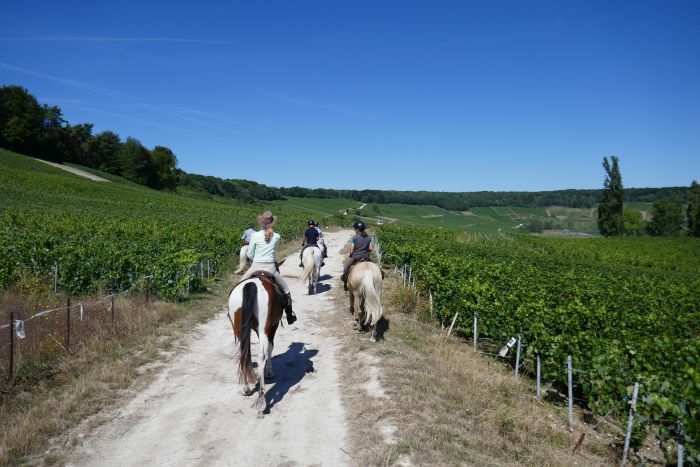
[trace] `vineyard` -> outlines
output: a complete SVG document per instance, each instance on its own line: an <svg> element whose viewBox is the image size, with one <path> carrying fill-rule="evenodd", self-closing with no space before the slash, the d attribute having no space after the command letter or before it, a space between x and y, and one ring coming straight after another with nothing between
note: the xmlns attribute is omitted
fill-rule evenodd
<svg viewBox="0 0 700 467"><path fill-rule="evenodd" d="M478 315L479 334L502 344L514 336L522 336L525 360L540 356L544 380L556 384L566 380L564 365L571 354L576 369L577 395L595 414L616 416L621 420L626 417L631 389L635 382L641 383L635 423L636 443L641 442L647 429L658 437L662 444L674 443L684 431L690 461L699 461L700 420L700 243L695 239L552 239L504 235L472 241L453 232L389 226L378 232L384 263L393 266L410 265L420 288L431 293L438 319L448 324L458 312L454 330L466 336L472 334L473 315Z"/></svg>
<svg viewBox="0 0 700 467"><path fill-rule="evenodd" d="M203 285L202 264L210 272L220 271L240 246L240 234L264 208L236 206L228 203L213 203L146 189L113 177L111 182L93 182L10 152L0 149L0 290L18 282L21 278L34 277L51 283L56 275L58 289L69 294L82 294L111 289L124 290L141 277L152 276L151 288L154 293L168 299L178 298L190 288L197 289ZM281 216L276 230L285 238L296 236L303 230L307 214L288 212Z"/></svg>

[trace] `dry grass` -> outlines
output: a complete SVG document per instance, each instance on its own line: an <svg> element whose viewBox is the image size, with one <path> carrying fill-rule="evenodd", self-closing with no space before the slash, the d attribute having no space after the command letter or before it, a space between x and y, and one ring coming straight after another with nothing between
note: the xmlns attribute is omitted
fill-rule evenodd
<svg viewBox="0 0 700 467"><path fill-rule="evenodd" d="M117 313L114 325L105 307L94 310L85 309L86 320L80 324L77 308L72 313L72 331L70 353L64 347L65 312L58 312L41 324L42 333L31 336L28 328L27 339L17 353L19 368L13 385L0 387L0 466L23 464L55 464L61 461L62 444L78 441L58 437L88 417L118 404L147 384L159 366L172 357L182 348L182 338L198 324L206 321L226 306L229 290L239 280L237 275L229 274L225 279L215 281L207 292L193 294L180 303L120 298L115 302ZM55 297L38 283L21 283L19 287L0 296L0 304L29 316L33 310L63 305L63 299ZM297 248L298 240L293 238L282 246L279 256L284 257ZM106 420L99 416L91 419L90 423L100 424ZM95 297L81 297L86 302ZM56 343L47 347L45 342Z"/></svg>
<svg viewBox="0 0 700 467"><path fill-rule="evenodd" d="M417 464L424 465L605 465L617 463L615 453L606 436L600 436L581 423L572 434L566 430L566 416L563 408L537 402L529 382L515 378L511 369L492 359L473 353L465 343L455 338L446 338L436 325L420 318L428 313L427 301L422 298L421 313L412 313L416 307L416 295L407 292L391 278L385 282L384 301L390 324L385 341L372 345L367 336L354 333L348 325L349 315L342 313L329 317L343 344L342 371L345 403L351 425L352 454L354 463L361 465ZM372 397L364 387L371 378L371 366L377 367L381 386L388 397ZM583 431L588 434L576 455L571 452ZM347 309L347 298L338 295L339 309ZM388 427L395 428L393 436L377 436Z"/></svg>
<svg viewBox="0 0 700 467"><path fill-rule="evenodd" d="M83 419L120 400L142 372L138 369L151 361L167 358L177 338L200 322L210 318L223 305L215 294L211 296L199 296L181 304L165 302L146 302L142 300L119 300L118 305L123 312L122 318L129 323L112 331L103 330L99 336L76 346L70 354L65 353L51 362L50 370L40 379L14 385L3 393L0 408L0 465L13 465L23 461L30 454L47 446L48 439L77 424ZM145 384L144 378L134 384Z"/></svg>

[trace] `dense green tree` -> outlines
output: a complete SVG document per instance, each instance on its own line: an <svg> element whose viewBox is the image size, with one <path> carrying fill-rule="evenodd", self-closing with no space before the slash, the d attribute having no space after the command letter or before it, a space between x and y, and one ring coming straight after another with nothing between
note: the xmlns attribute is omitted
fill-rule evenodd
<svg viewBox="0 0 700 467"><path fill-rule="evenodd" d="M58 144L59 150L64 154L64 160L76 163L90 167L95 167L96 163L93 152L93 142L94 138L92 134L93 125L88 123L73 125L68 124L64 127L58 130L61 136Z"/></svg>
<svg viewBox="0 0 700 467"><path fill-rule="evenodd" d="M652 235L661 236L672 236L676 235L680 232L683 220L683 215L681 205L675 202L666 200L658 200L653 203L652 208L652 219L647 228L648 232Z"/></svg>
<svg viewBox="0 0 700 467"><path fill-rule="evenodd" d="M643 216L641 212L637 210L630 208L623 208L623 212L622 216L624 227L624 231L626 235L630 235L635 236L644 233L645 223L643 220Z"/></svg>
<svg viewBox="0 0 700 467"><path fill-rule="evenodd" d="M46 150L45 142L47 133L53 130L56 122L60 123L60 114L50 114L56 108L48 108L39 104L35 97L28 93L27 89L17 86L5 86L0 88L0 146L18 152L35 157L49 158L49 155L45 154ZM52 159L60 161L60 155L50 150ZM51 119L45 122L47 116Z"/></svg>
<svg viewBox="0 0 700 467"><path fill-rule="evenodd" d="M603 195L598 205L598 227L601 234L605 236L618 236L624 234L624 226L622 218L624 193L619 166L619 159L615 156L611 156L609 161L606 156L603 160L603 164L606 174L604 185Z"/></svg>
<svg viewBox="0 0 700 467"><path fill-rule="evenodd" d="M688 201L687 214L689 235L697 237L700 237L700 184L694 180L693 181L688 192Z"/></svg>
<svg viewBox="0 0 700 467"><path fill-rule="evenodd" d="M122 144L119 135L111 131L103 131L95 136L91 143L91 152L94 157L95 165L91 166L106 172L115 174L119 172L118 163L118 157Z"/></svg>
<svg viewBox="0 0 700 467"><path fill-rule="evenodd" d="M153 165L150 151L140 143L137 139L129 137L122 145L117 159L119 167L119 172L118 174L136 183L147 186L149 181L152 177L151 173L153 169Z"/></svg>
<svg viewBox="0 0 700 467"><path fill-rule="evenodd" d="M151 152L153 171L149 181L149 186L156 189L174 191L177 184L177 176L176 171L177 159L175 155L169 148L161 146L156 146Z"/></svg>

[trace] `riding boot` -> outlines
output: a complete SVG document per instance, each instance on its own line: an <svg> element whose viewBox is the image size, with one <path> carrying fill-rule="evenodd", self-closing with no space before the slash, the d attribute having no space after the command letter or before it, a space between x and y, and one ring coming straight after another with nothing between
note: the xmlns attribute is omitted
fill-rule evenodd
<svg viewBox="0 0 700 467"><path fill-rule="evenodd" d="M292 308L292 300L291 293L287 293L286 296L286 302L284 310L286 314L288 324L290 325L294 323L297 319L297 318Z"/></svg>

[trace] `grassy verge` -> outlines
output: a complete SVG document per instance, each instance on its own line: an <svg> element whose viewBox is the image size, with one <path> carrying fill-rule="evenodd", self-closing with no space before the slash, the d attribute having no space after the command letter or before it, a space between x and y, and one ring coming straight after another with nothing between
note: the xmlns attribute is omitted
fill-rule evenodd
<svg viewBox="0 0 700 467"><path fill-rule="evenodd" d="M330 319L342 343L342 373L345 403L352 426L353 461L365 465L409 464L426 465L607 465L616 463L616 455L608 437L581 425L572 433L567 432L564 408L541 403L534 397L530 382L512 376L512 369L490 358L476 354L460 339L446 337L435 324L424 321L418 315L404 311L416 309L415 295L407 293L394 279L385 280L384 303L389 325L384 341L371 345L367 335L358 335L350 329L347 297L338 293L338 312ZM382 387L372 389L371 381L373 373ZM574 452L574 448L584 431L583 444Z"/></svg>

